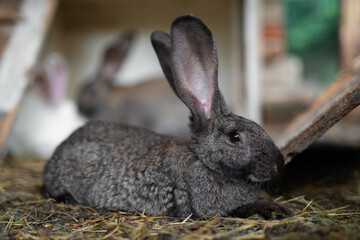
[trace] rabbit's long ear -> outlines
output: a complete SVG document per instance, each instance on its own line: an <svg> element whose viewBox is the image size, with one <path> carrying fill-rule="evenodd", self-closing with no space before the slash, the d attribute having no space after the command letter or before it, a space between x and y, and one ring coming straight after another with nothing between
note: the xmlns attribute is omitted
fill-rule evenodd
<svg viewBox="0 0 360 240"><path fill-rule="evenodd" d="M154 31L151 36L151 41L154 49L156 53L163 71L170 85L174 92L178 95L177 91L176 90L172 71L171 66L171 42L170 35L162 31Z"/></svg>
<svg viewBox="0 0 360 240"><path fill-rule="evenodd" d="M192 113L192 122L194 130L200 133L206 131L210 121L218 114L225 111L226 106L218 87L217 77L218 63L217 53L214 39L211 32L201 20L191 15L183 15L174 20L172 27L171 37L172 47L172 70L178 95L189 108Z"/></svg>
<svg viewBox="0 0 360 240"><path fill-rule="evenodd" d="M45 67L48 84L48 95L52 104L56 106L66 97L67 84L69 79L69 73L68 66L67 62L63 56L57 53L52 53L46 58Z"/></svg>
<svg viewBox="0 0 360 240"><path fill-rule="evenodd" d="M99 70L99 74L97 79L104 80L111 80L120 68L134 40L134 33L130 31L119 36L119 38L114 42L107 46L104 53L102 62Z"/></svg>

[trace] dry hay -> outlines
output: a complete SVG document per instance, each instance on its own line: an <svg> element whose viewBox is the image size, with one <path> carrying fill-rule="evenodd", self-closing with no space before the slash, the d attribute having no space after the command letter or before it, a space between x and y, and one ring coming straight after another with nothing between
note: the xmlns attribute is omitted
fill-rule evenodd
<svg viewBox="0 0 360 240"><path fill-rule="evenodd" d="M352 179L346 182L351 187L343 188L336 186L318 186L315 192L307 186L296 191L301 192L314 192L313 199L303 196L291 197L286 200L280 198L275 200L282 202L296 212L297 216L280 220L265 221L260 216L253 216L247 219L214 217L209 219L193 220L190 215L187 219L148 216L144 213L132 215L116 210L98 210L82 206L77 206L64 203L58 203L51 199L45 199L40 195L41 177L44 162L33 160L29 161L13 160L0 169L0 239L139 239L292 239L360 239L360 176L354 173Z"/></svg>

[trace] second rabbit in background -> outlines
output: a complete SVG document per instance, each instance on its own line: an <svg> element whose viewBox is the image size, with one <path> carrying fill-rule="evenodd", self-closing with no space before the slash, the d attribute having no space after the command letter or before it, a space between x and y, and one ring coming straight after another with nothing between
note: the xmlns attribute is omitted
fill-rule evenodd
<svg viewBox="0 0 360 240"><path fill-rule="evenodd" d="M77 98L77 104L80 112L86 117L91 120L102 120L123 123L152 130L159 133L180 137L189 138L190 134L186 122L189 112L187 108L177 99L167 82L165 78L150 79L138 84L130 86L118 86L115 82L115 76L125 61L130 49L134 44L134 40L135 36L133 32L126 32L119 36L117 40L111 43L105 48L103 58L97 73L82 86L79 90Z"/></svg>
<svg viewBox="0 0 360 240"><path fill-rule="evenodd" d="M33 83L24 96L15 121L11 131L8 143L10 152L13 156L26 158L49 159L57 146L64 140L76 129L84 124L86 119L78 113L75 103L70 99L66 97L67 85L69 78L67 63L63 56L57 53L53 53L48 55L43 65L38 65L33 69L32 74Z"/></svg>

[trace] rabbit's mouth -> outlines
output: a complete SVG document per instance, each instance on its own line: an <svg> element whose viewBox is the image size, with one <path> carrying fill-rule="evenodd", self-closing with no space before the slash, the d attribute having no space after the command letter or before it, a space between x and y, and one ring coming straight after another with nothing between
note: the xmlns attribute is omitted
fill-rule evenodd
<svg viewBox="0 0 360 240"><path fill-rule="evenodd" d="M253 156L248 167L248 173L247 177L249 181L258 183L260 182L262 183L270 181L279 176L280 172L284 165L284 161L280 151L276 148L272 148L271 151L257 151Z"/></svg>
<svg viewBox="0 0 360 240"><path fill-rule="evenodd" d="M270 181L278 176L279 172L278 166L275 164L274 164L271 166L270 166L266 164L259 164L259 162L256 166L250 167L249 165L249 171L247 177L248 180L252 182L258 183L262 183Z"/></svg>

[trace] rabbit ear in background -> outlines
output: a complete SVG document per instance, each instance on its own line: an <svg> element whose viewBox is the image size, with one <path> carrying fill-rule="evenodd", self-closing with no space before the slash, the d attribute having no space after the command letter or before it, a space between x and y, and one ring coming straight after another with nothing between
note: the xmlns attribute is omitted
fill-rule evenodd
<svg viewBox="0 0 360 240"><path fill-rule="evenodd" d="M62 100L66 97L66 93L69 74L67 63L63 56L57 53L52 53L46 58L45 65L46 79L48 83L48 94L50 102L55 106L61 103Z"/></svg>
<svg viewBox="0 0 360 240"><path fill-rule="evenodd" d="M129 31L119 36L119 38L114 42L107 47L104 53L103 60L101 64L99 72L99 76L97 79L101 80L110 81L119 70L127 54L134 40L134 33Z"/></svg>
<svg viewBox="0 0 360 240"><path fill-rule="evenodd" d="M171 40L170 35L162 31L154 31L151 36L151 41L154 49L156 53L163 71L171 87L172 88L176 95L178 95L176 89L172 71L171 66Z"/></svg>
<svg viewBox="0 0 360 240"><path fill-rule="evenodd" d="M195 131L200 132L206 131L210 121L213 117L221 112L225 111L226 106L221 94L218 89L217 75L218 63L217 53L214 39L210 31L201 20L191 15L183 15L174 20L171 31L172 55L172 71L175 81L175 85L178 95L181 99L189 108L193 115L192 123Z"/></svg>

